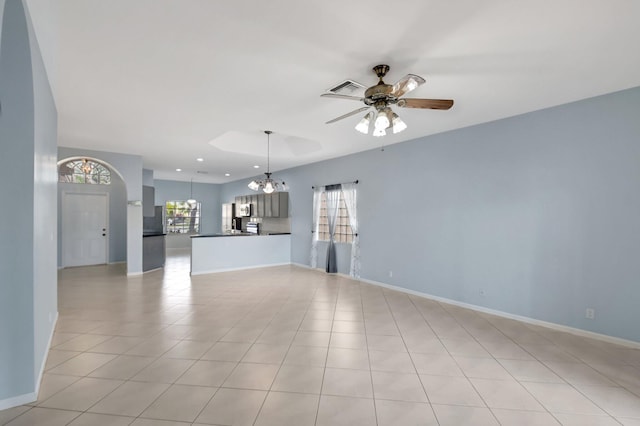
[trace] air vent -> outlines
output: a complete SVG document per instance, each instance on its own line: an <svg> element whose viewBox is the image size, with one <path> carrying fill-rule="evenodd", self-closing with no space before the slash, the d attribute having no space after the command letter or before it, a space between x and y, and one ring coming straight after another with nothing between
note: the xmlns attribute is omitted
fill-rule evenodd
<svg viewBox="0 0 640 426"><path fill-rule="evenodd" d="M327 92L337 94L355 96L362 95L365 88L366 87L361 84L351 80L345 80L345 81L327 90Z"/></svg>
<svg viewBox="0 0 640 426"><path fill-rule="evenodd" d="M208 171L197 171L197 174L208 174Z"/></svg>

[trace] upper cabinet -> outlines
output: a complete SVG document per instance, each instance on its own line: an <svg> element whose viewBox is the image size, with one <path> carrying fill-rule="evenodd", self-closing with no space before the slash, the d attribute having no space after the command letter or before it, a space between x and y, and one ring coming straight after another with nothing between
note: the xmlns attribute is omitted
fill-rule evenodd
<svg viewBox="0 0 640 426"><path fill-rule="evenodd" d="M265 199L264 194L254 194L255 200L254 199L255 204L251 207L253 208L253 213L254 217L264 217L265 213Z"/></svg>
<svg viewBox="0 0 640 426"><path fill-rule="evenodd" d="M264 213L263 217L275 217L273 216L272 207L272 203L273 197L275 194L271 193L273 194L262 194L260 195L264 195Z"/></svg>
<svg viewBox="0 0 640 426"><path fill-rule="evenodd" d="M271 194L260 193L247 196L239 196L235 198L236 203L251 203L252 217L273 218L284 218L288 217L289 203L289 192L275 192Z"/></svg>
<svg viewBox="0 0 640 426"><path fill-rule="evenodd" d="M272 217L284 218L288 217L289 203L289 192L279 192L271 194L271 211Z"/></svg>
<svg viewBox="0 0 640 426"><path fill-rule="evenodd" d="M155 188L152 186L143 186L143 217L155 217Z"/></svg>

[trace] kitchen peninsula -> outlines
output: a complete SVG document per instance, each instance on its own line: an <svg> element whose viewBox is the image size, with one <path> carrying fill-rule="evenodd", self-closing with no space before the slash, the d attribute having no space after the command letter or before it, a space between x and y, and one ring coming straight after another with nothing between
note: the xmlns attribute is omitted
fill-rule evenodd
<svg viewBox="0 0 640 426"><path fill-rule="evenodd" d="M289 214L289 194L285 192L275 192L270 194L260 193L235 197L235 203L222 204L222 234L192 235L191 240L191 275L287 264L291 264L291 242Z"/></svg>
<svg viewBox="0 0 640 426"><path fill-rule="evenodd" d="M284 234L259 235L245 234L223 234L195 235L191 237L191 275L195 275L233 270L290 264L291 260L291 234Z"/></svg>

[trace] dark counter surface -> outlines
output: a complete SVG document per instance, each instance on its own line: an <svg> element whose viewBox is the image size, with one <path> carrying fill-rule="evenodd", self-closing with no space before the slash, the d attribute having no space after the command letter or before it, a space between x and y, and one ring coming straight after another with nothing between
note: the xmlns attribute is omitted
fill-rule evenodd
<svg viewBox="0 0 640 426"><path fill-rule="evenodd" d="M191 235L191 238L216 237L227 237L250 236L259 236L280 235L289 235L292 233L276 233L258 234L246 233L242 233L226 234L219 233L215 234L201 234Z"/></svg>
<svg viewBox="0 0 640 426"><path fill-rule="evenodd" d="M237 233L229 234L218 233L214 234L196 234L189 236L192 238L214 237L229 237L248 236L253 236L256 234L244 233Z"/></svg>
<svg viewBox="0 0 640 426"><path fill-rule="evenodd" d="M166 236L166 233L158 232L143 232L143 238L146 237L162 236Z"/></svg>

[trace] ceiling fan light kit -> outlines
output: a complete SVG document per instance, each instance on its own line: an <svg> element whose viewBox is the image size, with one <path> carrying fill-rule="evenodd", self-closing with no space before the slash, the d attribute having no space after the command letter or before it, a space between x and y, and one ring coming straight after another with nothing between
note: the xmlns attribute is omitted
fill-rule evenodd
<svg viewBox="0 0 640 426"><path fill-rule="evenodd" d="M371 122L374 122L372 135L378 137L386 135L389 128L395 134L404 131L407 127L406 123L390 108L391 104L403 108L437 109L446 110L451 108L454 100L407 98L399 98L426 82L422 77L412 74L408 74L393 85L386 84L382 79L391 68L387 65L382 64L374 67L373 72L378 76L379 80L377 84L366 89L363 97L359 97L334 93L325 93L320 96L342 99L362 101L366 106L326 122L327 125L372 108L355 127L358 132L368 134L371 127Z"/></svg>
<svg viewBox="0 0 640 426"><path fill-rule="evenodd" d="M368 134L369 128L370 123L373 117L373 112L369 111L355 127L355 129L361 133L366 134Z"/></svg>
<svg viewBox="0 0 640 426"><path fill-rule="evenodd" d="M271 177L272 173L270 171L270 136L273 132L269 130L265 130L264 133L267 134L267 172L265 172L266 178L253 180L247 186L252 190L257 191L261 190L265 193L270 194L277 191L285 191L287 188L285 182L272 179Z"/></svg>

